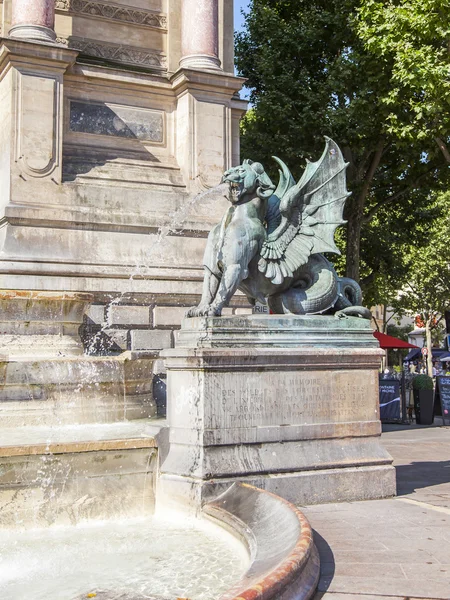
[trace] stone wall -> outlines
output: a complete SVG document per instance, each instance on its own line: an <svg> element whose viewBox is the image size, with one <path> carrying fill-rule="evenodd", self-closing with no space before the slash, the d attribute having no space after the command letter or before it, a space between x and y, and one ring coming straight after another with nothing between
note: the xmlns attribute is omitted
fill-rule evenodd
<svg viewBox="0 0 450 600"><path fill-rule="evenodd" d="M85 332L104 330L113 342L112 349L161 349L172 342L171 328L178 326L183 308L198 302L202 278L202 256L208 230L221 218L226 202L221 194L208 191L219 183L222 172L239 161L239 120L246 104L235 96L243 81L233 75L233 41L232 2L217 0L218 16L207 11L213 4L186 0L135 0L112 2L101 0L56 0L53 32L50 18L46 26L36 25L37 34L56 36L56 43L40 44L31 25L18 23L21 3L47 3L53 11L52 0L3 0L2 33L15 36L2 39L0 54L0 189L0 218L4 220L0 233L0 287L13 290L87 291L93 294L96 319L87 318ZM186 26L182 32L182 19L193 10L200 11L209 34L198 39L193 55L186 56ZM217 56L209 56L200 45L213 35ZM241 296L234 306L245 305Z"/></svg>

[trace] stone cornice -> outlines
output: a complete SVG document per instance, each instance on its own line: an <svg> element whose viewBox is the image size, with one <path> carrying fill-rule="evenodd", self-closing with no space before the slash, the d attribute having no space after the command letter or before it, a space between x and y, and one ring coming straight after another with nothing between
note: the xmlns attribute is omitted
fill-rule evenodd
<svg viewBox="0 0 450 600"><path fill-rule="evenodd" d="M225 73L221 71L205 71L197 69L191 69L181 68L171 76L171 81L174 91L179 95L189 90L197 89L198 90L214 90L224 92L229 94L230 90L233 93L239 91L247 80L229 73Z"/></svg>
<svg viewBox="0 0 450 600"><path fill-rule="evenodd" d="M120 44L113 44L85 38L79 38L71 36L68 38L57 38L57 41L66 45L70 48L77 50L82 54L105 60L112 61L138 67L143 67L158 72L166 73L166 59L165 55L158 51L150 49L142 48Z"/></svg>
<svg viewBox="0 0 450 600"><path fill-rule="evenodd" d="M96 0L55 0L55 7L57 11L68 12L72 14L78 14L90 17L116 21L123 23L128 23L139 26L150 27L166 31L167 29L167 19L166 15L153 11L135 7L122 5L112 2L107 2Z"/></svg>
<svg viewBox="0 0 450 600"><path fill-rule="evenodd" d="M77 56L77 52L70 48L64 47L58 44L44 44L26 40L21 40L10 38L2 38L0 41L0 81L13 64L16 66L20 65L25 66L32 64L38 64L40 69L45 71L49 70L53 72L57 70L65 72L67 68L74 64Z"/></svg>

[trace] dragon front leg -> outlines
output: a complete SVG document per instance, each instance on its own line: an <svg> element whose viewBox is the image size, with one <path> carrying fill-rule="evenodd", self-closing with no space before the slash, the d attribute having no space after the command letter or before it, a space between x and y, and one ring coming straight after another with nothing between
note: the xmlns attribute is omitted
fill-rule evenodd
<svg viewBox="0 0 450 600"><path fill-rule="evenodd" d="M191 308L187 311L186 316L189 317L205 316L209 314L211 304L217 293L221 279L219 272L214 272L208 267L204 265L204 275L202 295L199 305Z"/></svg>
<svg viewBox="0 0 450 600"><path fill-rule="evenodd" d="M247 277L248 273L247 269L243 269L242 265L238 264L232 264L225 267L219 286L219 287L214 300L209 308L208 313L209 316L220 316L223 307L227 306L238 287L241 281Z"/></svg>

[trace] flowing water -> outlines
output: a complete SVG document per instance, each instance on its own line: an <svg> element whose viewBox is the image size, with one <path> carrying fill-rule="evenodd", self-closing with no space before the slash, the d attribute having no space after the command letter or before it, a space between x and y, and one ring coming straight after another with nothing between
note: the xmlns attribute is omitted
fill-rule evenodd
<svg viewBox="0 0 450 600"><path fill-rule="evenodd" d="M152 598L202 600L213 600L238 580L248 566L248 557L243 545L226 532L208 522L173 515L168 518L129 520L121 522L91 522L72 527L56 527L18 531L0 531L0 591L2 600L72 600L90 597L109 598L120 596L132 598Z"/></svg>
<svg viewBox="0 0 450 600"><path fill-rule="evenodd" d="M152 265L164 264L165 241L169 235L180 235L184 228L185 224L199 206L205 202L209 202L215 198L226 197L228 193L228 184L221 183L214 187L187 198L178 209L174 211L167 223L159 227L156 236L156 240L154 244L143 250L141 263L135 265L130 274L128 281L128 288L109 301L106 307L107 312L112 306L120 304L123 299L129 294L134 292L134 283L135 279L146 278L146 268ZM87 354L107 354L108 352L104 345L102 338L103 331L109 327L106 322L101 330L92 337L87 347ZM220 214L217 221L223 216Z"/></svg>
<svg viewBox="0 0 450 600"><path fill-rule="evenodd" d="M249 560L243 545L220 528L206 522L173 516L122 521L91 521L72 526L53 526L48 528L23 530L0 530L0 600L77 600L88 597L141 599L148 598L203 600L213 600L238 580L248 567ZM218 186L190 199L172 215L171 222L159 229L155 243L143 253L142 265L137 265L130 274L129 289L117 295L110 304L119 304L128 293L133 293L133 279L145 277L146 267L159 262L159 253L164 254L164 242L168 235L179 233L191 212L212 194L221 194L223 188ZM47 427L45 440L49 444L67 438L68 424L62 423ZM91 430L101 427L93 423L70 428L79 431L75 439L102 439L102 434ZM98 340L107 324L93 339L87 353L108 353L99 348ZM35 429L36 443L41 442L42 431ZM79 384L88 385L91 381L87 374ZM11 431L10 444L18 443ZM109 426L121 428L120 422ZM47 483L51 493L52 480ZM64 396L61 403L68 401ZM33 436L27 441L32 444Z"/></svg>

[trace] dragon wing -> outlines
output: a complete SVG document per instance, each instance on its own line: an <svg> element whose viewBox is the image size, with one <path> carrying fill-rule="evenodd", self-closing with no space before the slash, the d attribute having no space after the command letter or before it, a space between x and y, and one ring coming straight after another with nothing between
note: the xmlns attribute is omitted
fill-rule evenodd
<svg viewBox="0 0 450 600"><path fill-rule="evenodd" d="M261 272L275 284L282 284L285 278L293 277L294 272L307 262L311 254L326 252L340 253L334 242L335 229L346 222L342 219L345 200L351 194L347 191L345 173L347 165L337 144L326 136L326 145L320 160L313 163L308 161L302 177L298 183L293 185L292 177L283 162L276 158L283 170L283 184L276 189L272 203L269 201L267 222L268 226L268 236L262 247L258 267ZM278 201L277 191L282 196Z"/></svg>
<svg viewBox="0 0 450 600"><path fill-rule="evenodd" d="M277 229L281 222L282 216L280 210L280 201L289 189L295 185L295 181L285 163L275 156L272 157L280 165L279 174L279 183L273 195L269 198L267 210L265 218L267 225L267 234L270 234Z"/></svg>

